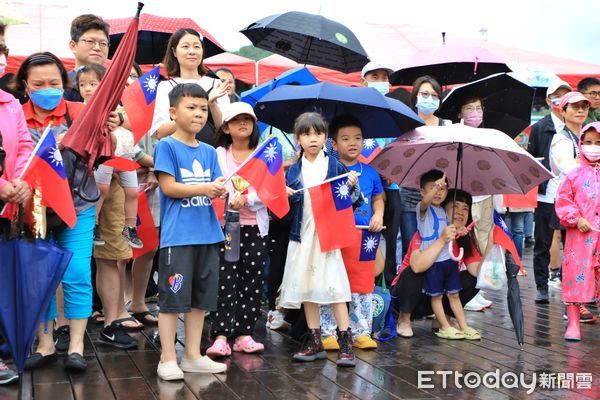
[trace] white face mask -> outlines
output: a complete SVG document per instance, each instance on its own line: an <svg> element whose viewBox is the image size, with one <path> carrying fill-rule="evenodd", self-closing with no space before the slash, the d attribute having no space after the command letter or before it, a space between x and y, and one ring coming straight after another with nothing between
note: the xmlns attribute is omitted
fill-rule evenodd
<svg viewBox="0 0 600 400"><path fill-rule="evenodd" d="M592 162L592 163L596 162L600 160L600 146L596 145L582 145L581 148L582 152L588 161Z"/></svg>
<svg viewBox="0 0 600 400"><path fill-rule="evenodd" d="M7 62L6 56L3 54L1 55L0 56L0 75L4 74L5 70L6 70Z"/></svg>
<svg viewBox="0 0 600 400"><path fill-rule="evenodd" d="M389 82L368 82L368 87L370 87L374 88L379 91L382 95L387 95L385 94L389 93L390 86Z"/></svg>

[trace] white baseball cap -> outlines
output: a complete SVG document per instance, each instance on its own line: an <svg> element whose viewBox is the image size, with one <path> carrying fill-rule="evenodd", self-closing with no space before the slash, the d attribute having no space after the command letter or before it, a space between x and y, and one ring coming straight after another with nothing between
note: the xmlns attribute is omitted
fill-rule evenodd
<svg viewBox="0 0 600 400"><path fill-rule="evenodd" d="M548 86L546 96L547 98L561 88L564 88L570 90L568 91L573 91L573 89L568 83L563 80L559 79L555 80Z"/></svg>
<svg viewBox="0 0 600 400"><path fill-rule="evenodd" d="M233 102L235 103L225 104L220 106L221 111L223 119L223 123L226 123L238 115L243 114L247 114L251 116L256 123L257 119L254 112L252 107L248 103L242 102Z"/></svg>
<svg viewBox="0 0 600 400"><path fill-rule="evenodd" d="M363 79L366 75L368 73L375 70L382 69L386 71L391 75L394 71L393 69L381 63L373 61L372 61L368 63L362 68L361 75Z"/></svg>

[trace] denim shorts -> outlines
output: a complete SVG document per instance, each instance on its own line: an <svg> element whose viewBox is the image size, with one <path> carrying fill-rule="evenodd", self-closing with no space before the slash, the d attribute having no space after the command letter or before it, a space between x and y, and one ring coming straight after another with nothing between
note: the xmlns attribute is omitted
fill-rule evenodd
<svg viewBox="0 0 600 400"><path fill-rule="evenodd" d="M452 294L460 292L461 286L458 264L459 263L451 259L449 259L444 261L436 262L425 272L425 276L423 282L422 292L432 297L441 295L445 293Z"/></svg>

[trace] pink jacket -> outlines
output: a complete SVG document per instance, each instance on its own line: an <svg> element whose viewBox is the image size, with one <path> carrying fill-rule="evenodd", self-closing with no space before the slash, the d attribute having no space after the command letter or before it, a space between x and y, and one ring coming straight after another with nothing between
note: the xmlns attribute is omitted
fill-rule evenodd
<svg viewBox="0 0 600 400"><path fill-rule="evenodd" d="M12 95L0 90L0 130L3 140L3 147L6 153L5 168L0 178L0 190L9 182L19 177L29 158L33 150L33 143L27 127L22 106ZM0 215L0 217L7 218L13 218L16 208L13 204L9 204L4 214Z"/></svg>
<svg viewBox="0 0 600 400"><path fill-rule="evenodd" d="M600 252L600 232L592 231L582 234L577 227L577 222L580 217L585 218L595 229L600 229L600 163L590 164L582 155L580 166L568 173L560 185L555 205L556 213L560 220L561 224L567 228L562 268L562 301L569 303L585 303L595 301L598 295L596 287L595 267L599 265L600 256L594 254Z"/></svg>

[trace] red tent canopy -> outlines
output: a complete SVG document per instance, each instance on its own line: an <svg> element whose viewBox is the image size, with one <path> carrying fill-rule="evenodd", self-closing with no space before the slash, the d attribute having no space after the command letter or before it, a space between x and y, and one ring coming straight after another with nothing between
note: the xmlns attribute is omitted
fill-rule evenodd
<svg viewBox="0 0 600 400"><path fill-rule="evenodd" d="M226 52L208 58L204 60L204 65L214 71L221 67L225 67L231 70L234 74L236 79L237 79L248 84L254 84L256 81L256 65L254 60L227 52Z"/></svg>

